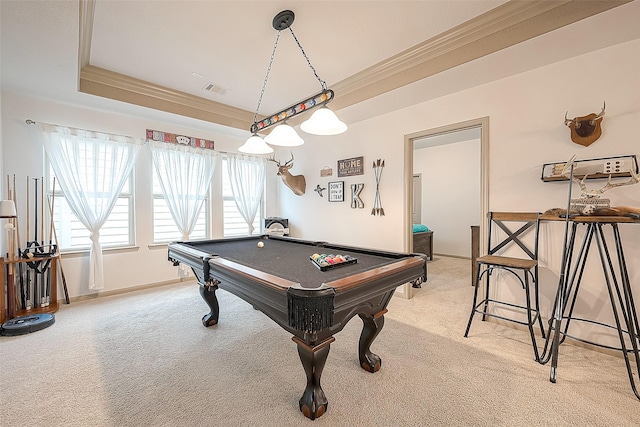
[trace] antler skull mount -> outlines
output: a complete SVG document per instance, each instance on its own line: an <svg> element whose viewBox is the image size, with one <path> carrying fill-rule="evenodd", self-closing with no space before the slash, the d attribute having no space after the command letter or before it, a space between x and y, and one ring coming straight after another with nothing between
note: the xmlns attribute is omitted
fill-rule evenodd
<svg viewBox="0 0 640 427"><path fill-rule="evenodd" d="M561 175L576 182L580 186L581 192L580 198L576 199L571 199L572 208L586 215L591 214L596 208L603 207L609 207L609 199L601 199L600 197L603 193L612 188L623 186L636 184L640 182L640 174L635 172L632 167L628 170L631 177L628 181L614 183L610 173L605 185L598 189L588 189L586 181L589 174L587 172L581 179L572 176L570 173L576 157L575 154L564 166Z"/></svg>
<svg viewBox="0 0 640 427"><path fill-rule="evenodd" d="M585 146L589 146L601 136L602 132L601 123L605 112L606 102L605 102L600 113L598 114L592 113L586 116L579 117L575 117L572 119L567 119L568 112L565 113L565 117L564 124L571 129L571 139L574 143Z"/></svg>

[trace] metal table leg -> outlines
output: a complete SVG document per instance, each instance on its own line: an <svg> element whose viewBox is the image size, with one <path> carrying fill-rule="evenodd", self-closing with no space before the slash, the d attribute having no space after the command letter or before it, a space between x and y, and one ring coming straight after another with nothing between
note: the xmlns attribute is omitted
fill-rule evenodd
<svg viewBox="0 0 640 427"><path fill-rule="evenodd" d="M578 223L573 223L570 239L563 255L567 261L562 272L553 308L554 315L549 324L549 330L540 363L545 364L551 360L550 381L555 383L557 378L558 348L567 336L593 345L622 351L625 361L631 387L638 400L640 396L634 375L640 375L640 353L639 349L640 327L634 301L621 239L617 222L588 222L584 238L572 271L571 266L577 228ZM591 245L594 241L594 236L615 321L615 326L591 320L573 317L573 312L584 270ZM570 320L589 322L617 330L620 347L612 347L569 336L568 331ZM618 266L614 264L602 227L608 224L613 228L613 249ZM632 357L635 361L635 374L634 370ZM626 345L628 338L630 345Z"/></svg>

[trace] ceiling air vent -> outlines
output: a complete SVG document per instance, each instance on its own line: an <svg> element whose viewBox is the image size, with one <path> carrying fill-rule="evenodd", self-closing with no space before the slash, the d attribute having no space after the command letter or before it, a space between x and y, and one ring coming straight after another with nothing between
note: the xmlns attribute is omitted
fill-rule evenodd
<svg viewBox="0 0 640 427"><path fill-rule="evenodd" d="M212 83L208 83L202 88L206 91L212 92L223 96L228 92L228 89L220 85Z"/></svg>

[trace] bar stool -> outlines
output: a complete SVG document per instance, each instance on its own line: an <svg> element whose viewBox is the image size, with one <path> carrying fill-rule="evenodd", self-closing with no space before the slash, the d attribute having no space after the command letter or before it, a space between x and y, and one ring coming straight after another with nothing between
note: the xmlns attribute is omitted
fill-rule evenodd
<svg viewBox="0 0 640 427"><path fill-rule="evenodd" d="M538 276L538 241L540 217L540 212L488 212L488 237L487 254L476 259L477 269L472 309L464 336L467 337L475 314L481 312L483 322L488 316L528 326L536 362L540 360L534 328L537 321L544 339L545 333L539 311ZM491 297L490 290L490 285L499 285L498 281L490 279L497 270L506 271L515 276L524 290L525 304L497 300ZM517 312L525 312L527 317L526 321L497 314L494 309L500 306L509 307ZM483 301L478 302L478 293L483 275L485 279L485 290ZM524 235L533 232L533 243L523 241ZM513 254L521 257L506 256ZM501 255L508 249L508 254Z"/></svg>

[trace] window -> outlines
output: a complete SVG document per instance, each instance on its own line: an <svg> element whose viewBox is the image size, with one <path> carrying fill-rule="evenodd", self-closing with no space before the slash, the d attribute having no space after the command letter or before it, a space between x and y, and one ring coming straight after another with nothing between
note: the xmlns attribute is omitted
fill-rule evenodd
<svg viewBox="0 0 640 427"><path fill-rule="evenodd" d="M245 236L248 234L248 227L246 222L241 215L237 208L231 188L226 159L222 159L223 191L223 229L224 237ZM261 234L263 221L263 207L262 202L253 223L254 229L253 234Z"/></svg>
<svg viewBox="0 0 640 427"><path fill-rule="evenodd" d="M132 176L130 176L123 187L114 207L107 220L100 230L100 243L105 247L114 247L129 246L134 244L133 227L133 209ZM91 244L89 232L69 207L63 192L56 184L55 193L55 200L51 201L54 213L54 224L58 242L59 250L81 250L88 249ZM50 165L48 169L49 196L53 195L53 179L55 175ZM51 232L47 226L44 227L45 240L49 239ZM26 240L31 241L35 231L32 227L30 234ZM34 224L35 219L32 215L30 224ZM30 203L34 203L33 196L30 196ZM33 193L33 183L30 183L30 189ZM37 219L41 220L40 212ZM37 232L41 235L41 230ZM34 206L30 208L31 212ZM44 216L48 218L49 214Z"/></svg>
<svg viewBox="0 0 640 427"><path fill-rule="evenodd" d="M153 213L154 235L154 242L159 243L182 240L182 235L179 231L171 214L167 203L162 191L159 179L154 166L153 171ZM203 239L207 237L209 203L209 199L206 197L200 212L194 229L190 236L190 240Z"/></svg>

